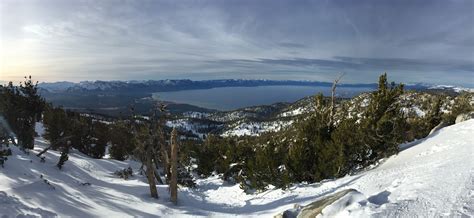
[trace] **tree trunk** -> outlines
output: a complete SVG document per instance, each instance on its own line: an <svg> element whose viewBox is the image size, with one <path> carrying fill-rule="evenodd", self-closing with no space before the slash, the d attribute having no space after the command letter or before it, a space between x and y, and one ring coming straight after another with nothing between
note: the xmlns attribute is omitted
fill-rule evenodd
<svg viewBox="0 0 474 218"><path fill-rule="evenodd" d="M39 157L43 154L45 153L52 148L60 143L64 142L69 139L73 137L71 136L66 136L68 137L64 137L57 141L57 142L50 144L50 146L49 146L44 149L39 153L35 156Z"/></svg>
<svg viewBox="0 0 474 218"><path fill-rule="evenodd" d="M147 150L146 165L146 169L147 179L149 184L151 197L156 198L158 198L158 194L155 181L155 172L152 159L153 157L153 153L149 147ZM147 145L150 146L152 145Z"/></svg>
<svg viewBox="0 0 474 218"><path fill-rule="evenodd" d="M160 148L161 150L163 161L164 172L166 176L167 183L170 178L170 160L169 155L167 150L168 146L166 146L166 143L163 143Z"/></svg>
<svg viewBox="0 0 474 218"><path fill-rule="evenodd" d="M39 157L43 154L47 152L48 150L52 148L51 144L50 146L49 146L45 148L39 153L35 156Z"/></svg>
<svg viewBox="0 0 474 218"><path fill-rule="evenodd" d="M164 184L160 176L159 172L155 169L154 175L156 179L159 184Z"/></svg>
<svg viewBox="0 0 474 218"><path fill-rule="evenodd" d="M170 190L170 195L171 201L175 204L177 204L177 178L178 174L177 169L177 160L178 150L177 135L177 131L174 127L173 130L171 134L171 167L170 172L171 170L170 186L169 184Z"/></svg>

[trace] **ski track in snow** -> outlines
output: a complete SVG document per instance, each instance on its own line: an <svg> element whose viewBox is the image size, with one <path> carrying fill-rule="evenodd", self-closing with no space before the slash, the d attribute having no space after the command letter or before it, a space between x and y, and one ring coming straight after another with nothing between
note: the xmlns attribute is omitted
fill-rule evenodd
<svg viewBox="0 0 474 218"><path fill-rule="evenodd" d="M12 217L21 216L58 217L122 217L126 216L151 217L175 217L202 216L225 217L233 216L254 217L271 217L285 210L293 208L294 204L305 205L335 192L351 188L358 190L337 201L323 211L322 217L370 217L435 217L444 216L465 217L474 216L474 119L442 129L424 140L405 145L404 150L398 154L389 158L376 168L355 175L313 184L297 184L286 190L272 189L257 194L245 194L238 185L228 184L215 177L197 180L197 189L180 188L177 207L169 202L168 186L158 185L160 199L149 198L147 180L138 173L139 163L132 161L121 161L89 158L75 150L71 151L70 157L61 171L55 165L59 157L59 152L49 151L45 154L46 162L42 164L35 154L47 145L46 141L40 137L36 139L35 149L28 156L13 146L13 154L0 171L0 214ZM115 176L112 172L132 166L135 176L128 180L123 180ZM40 175L49 181L50 185L44 182Z"/></svg>

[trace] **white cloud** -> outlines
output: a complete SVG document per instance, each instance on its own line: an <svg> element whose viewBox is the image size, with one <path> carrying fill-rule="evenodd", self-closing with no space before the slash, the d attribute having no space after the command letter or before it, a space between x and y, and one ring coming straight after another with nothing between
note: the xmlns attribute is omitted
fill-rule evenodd
<svg viewBox="0 0 474 218"><path fill-rule="evenodd" d="M348 68L330 68L314 65L286 66L275 64L251 62L244 64L230 63L225 61L240 59L250 60L271 59L277 60L300 59L313 59L334 60L335 56L378 58L399 58L436 61L447 59L469 66L473 64L473 46L474 30L467 28L474 15L469 8L470 2L443 2L429 3L422 1L405 2L379 1L375 2L363 1L358 3L321 1L295 3L291 1L211 1L187 2L163 1L127 1L119 3L115 1L7 1L0 2L1 46L0 56L12 63L2 63L2 74L11 75L27 71L49 80L118 79L203 78L232 78L245 77L288 79L330 79L335 71L344 70L351 74L354 82L360 82L371 78L380 68L369 72ZM454 74L456 79L467 73L461 70L447 72L439 68L437 75L447 79ZM419 80L419 76L410 76L406 70L395 69L396 78ZM27 40L29 47L24 46L21 55L12 55L14 49ZM412 69L421 75L429 75L425 68Z"/></svg>

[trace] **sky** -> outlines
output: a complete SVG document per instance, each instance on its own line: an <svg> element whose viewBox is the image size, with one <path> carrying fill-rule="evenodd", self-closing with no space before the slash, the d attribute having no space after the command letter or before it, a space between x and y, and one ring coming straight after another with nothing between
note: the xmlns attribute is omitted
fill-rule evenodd
<svg viewBox="0 0 474 218"><path fill-rule="evenodd" d="M299 0L168 0L139 0L135 1L97 0L0 0L0 80L20 80L26 75L32 75L35 80L46 81L123 80L196 79L276 79L331 81L341 73L345 73L343 83L375 83L379 74L387 72L391 80L408 83L416 82L474 86L474 0L334 0L309 1Z"/></svg>

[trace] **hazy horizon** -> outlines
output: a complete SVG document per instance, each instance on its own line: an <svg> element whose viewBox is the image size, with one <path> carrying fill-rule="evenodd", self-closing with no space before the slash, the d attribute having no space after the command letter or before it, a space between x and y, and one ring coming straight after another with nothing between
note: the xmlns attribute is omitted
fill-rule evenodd
<svg viewBox="0 0 474 218"><path fill-rule="evenodd" d="M150 79L136 80L132 79L128 80L125 79L121 80L92 80L70 81L66 80L44 81L40 81L34 78L31 79L36 82L36 81L40 84L45 83L43 84L66 83L71 83L78 84L84 82L96 82L100 81L105 82L128 82L135 81L139 82L144 81L149 81L172 80L190 80L195 81L218 80L257 80L280 81L284 81L305 82L322 82L331 83L331 80L324 81L316 80L306 80L276 79L245 79L233 78L211 79L190 79L186 78L166 79ZM474 88L474 84L460 84L438 83L414 82L406 82L392 81L398 83L402 83L406 85L414 85L418 84L432 86L451 86L465 88ZM345 82L342 78L340 84L345 84L349 85L358 84L364 85L377 84L376 80L364 82ZM14 85L24 81L23 77L22 80L0 80L0 85L4 84L8 84L8 83L13 81Z"/></svg>

